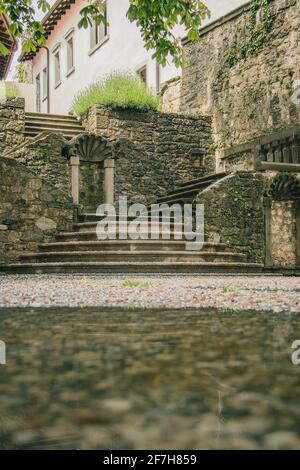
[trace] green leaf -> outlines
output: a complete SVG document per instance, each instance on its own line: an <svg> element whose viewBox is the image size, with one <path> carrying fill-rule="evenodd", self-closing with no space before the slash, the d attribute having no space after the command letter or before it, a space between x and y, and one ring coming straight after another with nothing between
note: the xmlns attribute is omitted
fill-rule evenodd
<svg viewBox="0 0 300 470"><path fill-rule="evenodd" d="M199 39L199 34L197 30L193 29L191 29L188 33L188 38L190 41L194 41L198 39Z"/></svg>
<svg viewBox="0 0 300 470"><path fill-rule="evenodd" d="M8 48L1 42L0 43L0 55L5 57L9 55L10 52Z"/></svg>

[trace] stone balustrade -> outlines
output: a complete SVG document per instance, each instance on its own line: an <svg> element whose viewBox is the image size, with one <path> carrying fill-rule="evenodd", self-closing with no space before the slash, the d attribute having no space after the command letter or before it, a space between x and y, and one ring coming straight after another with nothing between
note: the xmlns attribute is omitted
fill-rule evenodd
<svg viewBox="0 0 300 470"><path fill-rule="evenodd" d="M274 163L278 163L290 165L300 165L300 126L293 126L293 127L281 132L276 133L261 139L260 160L261 162Z"/></svg>
<svg viewBox="0 0 300 470"><path fill-rule="evenodd" d="M221 151L221 169L228 171L237 170L250 171L257 170L259 171L264 170L287 171L300 172L300 125L295 125L286 128L278 132L271 133L260 137L244 144L233 146L227 149Z"/></svg>

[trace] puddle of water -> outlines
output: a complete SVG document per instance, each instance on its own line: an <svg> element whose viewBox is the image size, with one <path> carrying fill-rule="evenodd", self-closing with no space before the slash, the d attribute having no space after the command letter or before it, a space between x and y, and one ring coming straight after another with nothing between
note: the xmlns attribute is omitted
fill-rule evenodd
<svg viewBox="0 0 300 470"><path fill-rule="evenodd" d="M0 310L0 339L6 343L6 365L0 365L0 449L245 449L300 448L300 366L291 364L292 343L300 337L300 317L289 315L277 315L262 313L222 313L211 311L170 311L107 310L99 309Z"/></svg>

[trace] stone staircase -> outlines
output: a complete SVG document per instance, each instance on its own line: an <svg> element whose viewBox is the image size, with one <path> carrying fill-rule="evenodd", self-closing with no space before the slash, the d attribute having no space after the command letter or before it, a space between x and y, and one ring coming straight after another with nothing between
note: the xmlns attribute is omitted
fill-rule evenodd
<svg viewBox="0 0 300 470"><path fill-rule="evenodd" d="M47 132L62 133L65 137L69 139L74 137L81 133L85 132L83 127L76 117L66 115L59 115L36 113L26 113L25 118L25 138L34 138L39 134L43 132Z"/></svg>
<svg viewBox="0 0 300 470"><path fill-rule="evenodd" d="M222 243L212 243L206 240L202 251L187 251L185 241L176 239L181 226L171 220L171 240L165 240L166 233L160 217L156 216L157 228L155 240L109 240L101 241L97 239L96 226L100 218L94 214L82 214L79 222L74 223L73 231L68 233L59 233L53 243L46 243L40 244L36 253L27 253L21 256L18 264L9 265L0 267L0 271L23 273L128 273L140 274L147 273L166 273L177 274L186 273L193 274L216 273L257 273L263 270L263 265L247 262L246 255L232 251L228 246ZM223 173L204 177L184 184L164 197L159 198L159 202L185 202L194 197L197 193L225 176ZM151 220L147 215L143 218L145 225L144 229L146 235ZM117 236L119 233L120 221L117 221Z"/></svg>
<svg viewBox="0 0 300 470"><path fill-rule="evenodd" d="M217 173L198 178L194 180L189 181L182 184L178 187L168 193L167 195L159 197L157 201L160 204L165 203L170 205L173 204L182 204L190 202L194 199L197 194L226 176L226 173Z"/></svg>

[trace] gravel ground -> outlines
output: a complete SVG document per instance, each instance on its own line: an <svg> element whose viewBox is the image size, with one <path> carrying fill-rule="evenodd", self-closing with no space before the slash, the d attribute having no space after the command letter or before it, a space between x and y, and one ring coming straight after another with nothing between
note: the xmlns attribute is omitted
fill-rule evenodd
<svg viewBox="0 0 300 470"><path fill-rule="evenodd" d="M94 307L101 306L106 307L147 308L215 308L225 310L250 310L299 313L300 309L300 277L267 276L146 276L142 277L129 275L125 276L41 275L7 275L0 277L0 307Z"/></svg>

